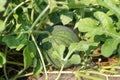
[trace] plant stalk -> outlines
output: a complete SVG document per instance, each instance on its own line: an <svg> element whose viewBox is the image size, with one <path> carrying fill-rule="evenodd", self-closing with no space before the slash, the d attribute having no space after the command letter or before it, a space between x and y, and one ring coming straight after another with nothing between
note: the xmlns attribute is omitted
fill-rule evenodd
<svg viewBox="0 0 120 80"><path fill-rule="evenodd" d="M59 80L59 79L61 75L62 70L63 71L64 66L63 64L58 75L56 79L54 80Z"/></svg>
<svg viewBox="0 0 120 80"><path fill-rule="evenodd" d="M37 44L33 35L31 34L32 39L38 51L40 58L42 62L43 67L45 72L46 80L48 80L48 77L46 68L42 54Z"/></svg>
<svg viewBox="0 0 120 80"><path fill-rule="evenodd" d="M8 61L6 62L9 64L17 65L20 66L24 66L24 64L18 62Z"/></svg>
<svg viewBox="0 0 120 80"><path fill-rule="evenodd" d="M7 75L6 68L6 64L4 64L3 67L3 69L6 80L9 80ZM7 56L8 48L7 46L5 49L5 58Z"/></svg>
<svg viewBox="0 0 120 80"><path fill-rule="evenodd" d="M31 33L33 29L40 19L48 10L49 9L49 5L47 5L47 7L40 13L38 17L34 22L31 27L28 31Z"/></svg>

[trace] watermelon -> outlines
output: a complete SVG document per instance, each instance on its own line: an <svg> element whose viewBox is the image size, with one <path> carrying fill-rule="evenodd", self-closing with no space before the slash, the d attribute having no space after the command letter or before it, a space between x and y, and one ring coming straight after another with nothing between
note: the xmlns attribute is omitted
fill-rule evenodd
<svg viewBox="0 0 120 80"><path fill-rule="evenodd" d="M60 68L62 64L61 63L62 59L61 61L62 58L58 58L60 59L53 57L55 56L51 54L53 54L53 51L55 51L57 46L64 45L66 49L64 55L62 56L65 56L67 52L67 48L69 47L71 43L79 42L79 40L75 33L69 28L65 26L59 25L55 25L57 26L52 26L47 28L43 33L39 35L38 42L39 45L41 50L42 50L44 55L46 56L47 61L55 67L58 68ZM65 65L64 68L66 68L71 66L74 65L69 63Z"/></svg>

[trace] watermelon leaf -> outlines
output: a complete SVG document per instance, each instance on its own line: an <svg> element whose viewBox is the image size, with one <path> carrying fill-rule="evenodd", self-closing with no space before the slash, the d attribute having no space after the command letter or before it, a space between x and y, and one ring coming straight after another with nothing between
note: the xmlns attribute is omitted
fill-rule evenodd
<svg viewBox="0 0 120 80"><path fill-rule="evenodd" d="M103 45L101 49L101 54L106 57L108 57L112 55L114 50L115 50L117 49L117 45L120 43L120 39L107 39Z"/></svg>
<svg viewBox="0 0 120 80"><path fill-rule="evenodd" d="M3 7L6 5L4 4L8 1L4 0L0 0L0 5L1 3L0 8L0 12L6 9Z"/></svg>
<svg viewBox="0 0 120 80"><path fill-rule="evenodd" d="M32 43L34 42L29 42L27 46L25 47L23 52L24 60L24 69L26 69L32 65L33 59L35 57L36 53L36 49L34 44Z"/></svg>
<svg viewBox="0 0 120 80"><path fill-rule="evenodd" d="M60 16L61 22L62 20L63 25L65 25L69 23L73 20L73 16L72 12L65 11L64 10Z"/></svg>
<svg viewBox="0 0 120 80"><path fill-rule="evenodd" d="M56 1L54 0L50 0L49 7L50 5L50 13L54 11L54 10L57 6Z"/></svg>
<svg viewBox="0 0 120 80"><path fill-rule="evenodd" d="M34 59L33 60L33 76L38 77L38 76L42 70L43 68L41 64L40 58L36 55Z"/></svg>
<svg viewBox="0 0 120 80"><path fill-rule="evenodd" d="M6 63L6 59L5 55L1 52L0 53L0 68L2 68L2 66Z"/></svg>
<svg viewBox="0 0 120 80"><path fill-rule="evenodd" d="M2 41L6 43L9 48L19 50L23 48L27 43L27 36L26 35L22 35L19 37L18 38L19 34L18 36L14 35L16 36L12 35L7 35L3 37Z"/></svg>
<svg viewBox="0 0 120 80"><path fill-rule="evenodd" d="M111 23L113 22L111 18L109 17L107 17L109 16L105 14L105 13L98 11L94 13L94 16L100 21L101 27L102 27L106 30L109 30L109 28L113 28L113 24ZM113 30L114 30L115 29L113 29Z"/></svg>
<svg viewBox="0 0 120 80"><path fill-rule="evenodd" d="M117 15L119 15L120 17L120 11L119 6L118 8L115 4L115 0L103 0L105 1L101 0L97 0L98 4L101 4L99 5L103 6L107 8Z"/></svg>
<svg viewBox="0 0 120 80"><path fill-rule="evenodd" d="M72 56L68 61L68 63L73 64L79 64L81 61L80 55L76 54L72 55Z"/></svg>

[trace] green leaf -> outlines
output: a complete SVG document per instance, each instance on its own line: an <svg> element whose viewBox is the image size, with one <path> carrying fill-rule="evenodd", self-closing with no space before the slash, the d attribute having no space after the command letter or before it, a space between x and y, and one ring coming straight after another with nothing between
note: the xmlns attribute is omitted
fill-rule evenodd
<svg viewBox="0 0 120 80"><path fill-rule="evenodd" d="M70 49L71 51L70 50L68 54L66 53L65 52L65 46L64 45L56 46L55 52L54 50L51 56L51 58L53 65L60 68L62 65L66 65L63 67L65 68L74 64L76 64L80 63L81 59L80 61L80 56L77 54L78 55L74 54L72 56L71 55L75 50L76 52L76 47L77 43L72 43L72 45L73 46L69 47L69 51ZM68 57L67 59L63 57L65 54L69 55L70 56L72 57L69 59ZM70 53L70 52L71 52L72 53ZM65 59L66 59L66 60L65 61ZM77 60L77 61L76 62L76 60ZM75 62L77 63L74 63Z"/></svg>
<svg viewBox="0 0 120 80"><path fill-rule="evenodd" d="M53 51L52 56L54 58L58 58L63 59L64 52L65 50L65 46L63 45L59 45L61 46L56 46L55 49L55 51Z"/></svg>
<svg viewBox="0 0 120 80"><path fill-rule="evenodd" d="M69 45L69 50L68 55L76 51L85 51L89 48L90 44L86 41L81 41L78 43L71 43L70 47Z"/></svg>
<svg viewBox="0 0 120 80"><path fill-rule="evenodd" d="M70 8L80 8L84 6L83 2L82 2L78 0L67 0L68 6Z"/></svg>
<svg viewBox="0 0 120 80"><path fill-rule="evenodd" d="M104 0L104 2L108 7L111 11L115 12L116 14L120 16L120 8L116 6L114 1L116 0Z"/></svg>
<svg viewBox="0 0 120 80"><path fill-rule="evenodd" d="M79 64L81 61L80 55L76 54L74 54L68 61L69 63L74 64Z"/></svg>
<svg viewBox="0 0 120 80"><path fill-rule="evenodd" d="M62 59L64 54L65 48L65 46L63 45L59 45L61 46L57 47L57 52Z"/></svg>
<svg viewBox="0 0 120 80"><path fill-rule="evenodd" d="M109 17L107 17L109 16L104 13L99 11L98 11L94 13L94 15L100 22L100 23L102 26L106 31L109 30L111 29L109 28L113 28L113 23L112 19ZM115 29L113 29L113 30L114 30Z"/></svg>
<svg viewBox="0 0 120 80"><path fill-rule="evenodd" d="M36 55L33 62L34 62L33 65L34 65L33 72L33 76L38 77L38 76L42 70L43 68L41 64L42 64L39 57Z"/></svg>
<svg viewBox="0 0 120 80"><path fill-rule="evenodd" d="M99 5L103 6L107 8L116 14L120 16L120 8L115 5L115 0L97 0L98 4L101 4Z"/></svg>
<svg viewBox="0 0 120 80"><path fill-rule="evenodd" d="M49 15L50 21L51 23L56 24L60 23L61 22L60 17L60 16L59 12L55 11L57 12L53 12L53 13ZM54 18L53 19L53 17L54 17Z"/></svg>
<svg viewBox="0 0 120 80"><path fill-rule="evenodd" d="M7 1L5 0L0 0L0 12L4 10L5 10L4 6Z"/></svg>
<svg viewBox="0 0 120 80"><path fill-rule="evenodd" d="M118 37L119 38L120 37L119 33L117 33L113 25L113 21L112 20L109 16L104 13L99 11L100 12L95 12L94 15L100 22L99 28L100 26L102 29L98 31L101 32L107 35L114 37Z"/></svg>
<svg viewBox="0 0 120 80"><path fill-rule="evenodd" d="M1 52L0 53L0 68L2 68L2 66L6 63L6 59L5 55Z"/></svg>
<svg viewBox="0 0 120 80"><path fill-rule="evenodd" d="M69 52L68 53L70 54L77 50L78 45L77 47L78 43L71 43L71 44L68 49L69 49Z"/></svg>
<svg viewBox="0 0 120 80"><path fill-rule="evenodd" d="M53 10L57 7L56 1L54 0L50 0L50 5L49 3L50 9L50 13L54 11Z"/></svg>
<svg viewBox="0 0 120 80"><path fill-rule="evenodd" d="M90 18L83 18L85 19L81 19L75 24L75 28L78 28L80 30L78 31L85 32L90 32L96 28L96 25L95 20L94 20Z"/></svg>
<svg viewBox="0 0 120 80"><path fill-rule="evenodd" d="M75 24L75 28L79 28L77 29L81 32L89 32L88 35L90 32L90 35L93 36L97 34L100 34L98 35L103 34L103 31L101 27L97 26L98 24L99 23L95 20L91 18L83 18L85 19L81 19ZM93 35L91 35L91 34L92 34Z"/></svg>
<svg viewBox="0 0 120 80"><path fill-rule="evenodd" d="M0 20L0 32L2 32L5 28L4 24L2 20Z"/></svg>
<svg viewBox="0 0 120 80"><path fill-rule="evenodd" d="M120 40L118 39L113 39L115 38L111 39L107 39L103 45L101 49L101 54L106 57L108 57L112 55L114 50L118 49L117 48L117 46L120 42Z"/></svg>
<svg viewBox="0 0 120 80"><path fill-rule="evenodd" d="M27 43L27 35L22 34L18 39L18 36L14 35L7 35L3 37L2 41L6 43L9 48L19 50L24 47Z"/></svg>
<svg viewBox="0 0 120 80"><path fill-rule="evenodd" d="M118 37L119 39L120 34L118 34L114 28L112 21L105 13L101 12L96 12L95 11L94 16L99 20L100 24L98 23L99 22L91 18L85 18L81 19L75 24L75 28L78 28L80 32L88 32L86 34L90 36L88 37L94 37L96 35L102 35L103 34L108 35L114 37Z"/></svg>
<svg viewBox="0 0 120 80"><path fill-rule="evenodd" d="M73 20L73 14L72 13L67 11L63 11L61 15L60 16L61 22L62 20L63 25L65 25L69 23Z"/></svg>
<svg viewBox="0 0 120 80"><path fill-rule="evenodd" d="M78 46L80 47L76 48L81 51L85 51L88 50L89 47L91 43L89 43L86 41L80 41L80 43L78 43Z"/></svg>
<svg viewBox="0 0 120 80"><path fill-rule="evenodd" d="M36 50L35 46L33 42L29 42L27 46L25 47L23 52L24 60L24 69L26 69L31 66L32 62L33 62L33 58L34 58L36 54Z"/></svg>
<svg viewBox="0 0 120 80"><path fill-rule="evenodd" d="M86 5L90 5L91 1L92 0L81 0L80 3ZM96 0L94 0L94 1L95 1Z"/></svg>
<svg viewBox="0 0 120 80"><path fill-rule="evenodd" d="M18 13L13 15L15 19L17 24L15 25L17 25L23 29L25 30L29 30L30 26L31 26L31 22L28 14L28 9L24 8L19 7L21 8L15 13ZM22 12L23 9L24 12ZM17 26L16 27L17 29Z"/></svg>
<svg viewBox="0 0 120 80"><path fill-rule="evenodd" d="M119 29L120 31L120 18L119 21L115 24L117 25L117 29Z"/></svg>

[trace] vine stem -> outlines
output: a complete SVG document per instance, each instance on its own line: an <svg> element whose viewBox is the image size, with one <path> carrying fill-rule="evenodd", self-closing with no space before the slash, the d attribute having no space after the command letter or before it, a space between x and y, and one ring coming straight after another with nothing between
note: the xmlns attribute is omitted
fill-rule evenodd
<svg viewBox="0 0 120 80"><path fill-rule="evenodd" d="M29 30L29 32L32 32L33 29L42 16L48 11L49 7L49 5L47 5L47 7L40 13L38 17L34 22Z"/></svg>
<svg viewBox="0 0 120 80"><path fill-rule="evenodd" d="M5 63L10 64L21 66L24 66L24 64L18 62L8 61Z"/></svg>
<svg viewBox="0 0 120 80"><path fill-rule="evenodd" d="M3 69L5 76L6 80L9 80L7 75L6 68L6 64L4 64ZM7 56L8 48L7 46L5 49L5 58Z"/></svg>
<svg viewBox="0 0 120 80"><path fill-rule="evenodd" d="M37 49L42 62L43 66L45 72L46 80L48 80L48 77L46 68L42 54L37 44L33 35L32 33L31 35L32 39Z"/></svg>
<svg viewBox="0 0 120 80"><path fill-rule="evenodd" d="M12 79L9 80L16 80L19 76L20 75L25 71L25 69L21 69L23 70L19 71L17 75Z"/></svg>
<svg viewBox="0 0 120 80"><path fill-rule="evenodd" d="M59 73L56 79L54 80L58 80L60 78L61 74L62 70L63 72L64 65L62 65Z"/></svg>

